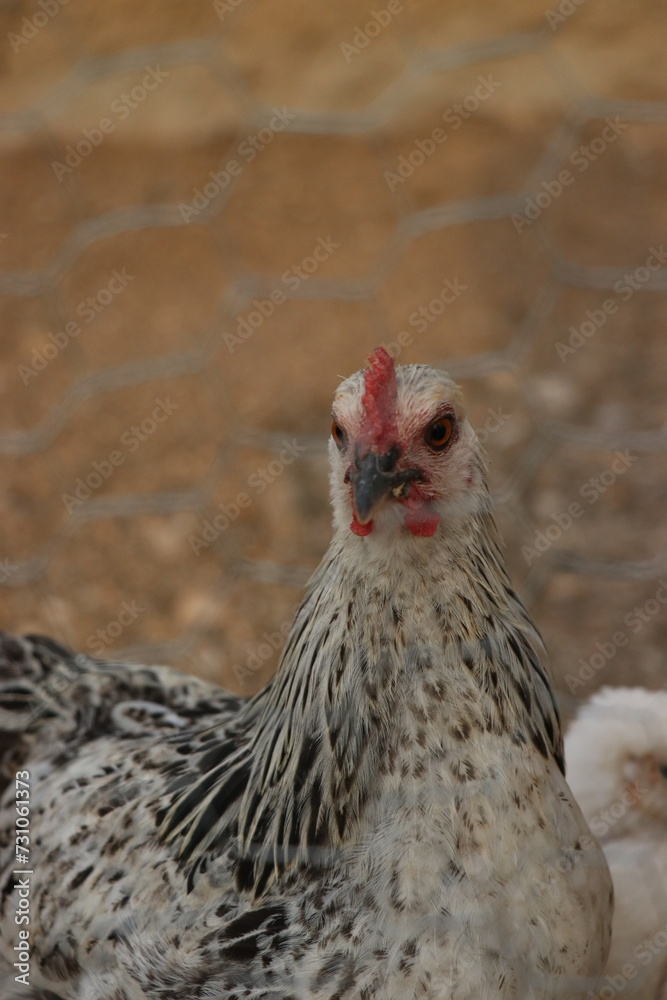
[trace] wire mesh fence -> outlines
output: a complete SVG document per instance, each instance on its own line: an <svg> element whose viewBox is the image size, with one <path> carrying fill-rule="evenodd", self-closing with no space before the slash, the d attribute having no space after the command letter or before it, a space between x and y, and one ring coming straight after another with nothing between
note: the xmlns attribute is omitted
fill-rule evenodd
<svg viewBox="0 0 667 1000"><path fill-rule="evenodd" d="M491 458L491 479L513 578L545 637L561 702L568 712L603 683L665 685L667 406L665 390L667 103L664 4L649 0L629 5L587 0L492 5L406 0L321 5L263 0L118 0L111 9L88 0L7 0L1 3L0 209L0 627L46 633L92 655L173 664L246 694L259 688L273 671L300 595L330 538L326 451L330 401L336 386L381 342L402 362L427 362L447 369L464 387L472 421ZM589 807L592 832L606 840L623 917L644 940L622 975L611 968L598 996L624 995L664 977L660 854L638 842L623 856L625 824L635 804L655 812L655 761L639 756L638 779ZM603 720L605 734L631 714L625 701Z"/></svg>
<svg viewBox="0 0 667 1000"><path fill-rule="evenodd" d="M3 3L5 74L0 115L4 151L0 291L2 306L2 538L0 573L4 627L46 631L86 652L170 662L242 690L254 690L269 676L301 588L329 540L325 447L330 398L338 379L359 367L374 344L385 343L400 361L439 364L463 383L474 421L492 458L492 480L514 577L546 636L561 693L576 700L604 681L663 684L666 451L664 382L666 98L660 30L664 12L595 4L519 5L492 14L440 4L343 5L333 12L288 5L279 13L251 0L171 5L157 13L149 3L123 11L113 27L91 4Z"/></svg>

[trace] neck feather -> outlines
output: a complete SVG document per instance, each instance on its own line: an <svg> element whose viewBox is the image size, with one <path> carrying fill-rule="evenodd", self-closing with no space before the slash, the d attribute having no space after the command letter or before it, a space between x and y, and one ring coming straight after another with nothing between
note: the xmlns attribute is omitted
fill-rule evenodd
<svg viewBox="0 0 667 1000"><path fill-rule="evenodd" d="M405 537L406 550L398 559L348 532L338 531L300 606L274 678L243 710L245 738L232 745L218 782L202 777L205 794L187 793L193 809L183 809L182 799L172 807L169 831L183 833L185 857L197 857L210 844L230 835L238 837L240 885L258 891L274 873L294 860L315 861L345 843L399 745L413 740L417 754L440 753L450 735L455 742L490 734L533 747L562 766L560 725L553 696L540 659L540 638L508 580L493 516L486 510L469 519L454 540ZM177 808L180 822L172 822Z"/></svg>

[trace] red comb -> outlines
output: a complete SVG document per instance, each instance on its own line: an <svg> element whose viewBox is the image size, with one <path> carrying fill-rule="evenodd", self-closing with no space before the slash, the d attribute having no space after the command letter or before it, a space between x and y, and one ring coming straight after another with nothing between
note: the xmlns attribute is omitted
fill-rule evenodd
<svg viewBox="0 0 667 1000"><path fill-rule="evenodd" d="M362 427L362 437L369 448L376 447L380 455L396 442L397 433L396 420L396 405L397 393L394 361L384 347L378 346L368 358L369 365L364 371L364 393L362 397L364 416Z"/></svg>

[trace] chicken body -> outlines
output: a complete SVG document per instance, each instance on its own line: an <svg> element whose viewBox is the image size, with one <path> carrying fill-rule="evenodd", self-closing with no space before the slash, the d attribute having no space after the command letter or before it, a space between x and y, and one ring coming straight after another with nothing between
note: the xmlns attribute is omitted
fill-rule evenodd
<svg viewBox="0 0 667 1000"><path fill-rule="evenodd" d="M368 370L345 381L336 394L331 452L334 538L302 601L275 677L259 695L245 701L163 668L141 669L71 657L42 639L5 640L0 703L7 774L28 770L31 802L30 887L31 994L15 981L16 905L15 785L9 783L0 820L2 996L75 1000L407 1000L582 1000L597 987L609 942L610 888L607 867L564 780L558 715L539 654L540 640L506 576L486 486L482 454L453 383L444 374L418 365L396 369L377 351Z"/></svg>

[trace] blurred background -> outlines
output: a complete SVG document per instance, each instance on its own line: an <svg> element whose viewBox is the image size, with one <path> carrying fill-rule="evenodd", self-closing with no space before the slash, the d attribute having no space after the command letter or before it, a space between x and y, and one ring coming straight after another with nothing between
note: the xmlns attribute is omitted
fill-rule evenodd
<svg viewBox="0 0 667 1000"><path fill-rule="evenodd" d="M667 7L658 0L574 0L453 3L448 0L343 0L331 5L291 0L114 0L6 0L0 6L0 311L0 626L47 633L90 654L170 663L249 694L268 679L305 582L330 541L326 448L332 392L382 342L402 361L442 365L461 383L491 460L491 478L514 579L544 635L561 694L583 699L602 683L664 685L667 593L667 395L665 391L667 278Z"/></svg>

